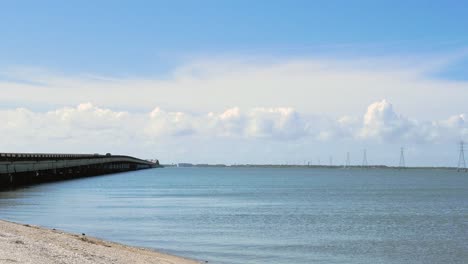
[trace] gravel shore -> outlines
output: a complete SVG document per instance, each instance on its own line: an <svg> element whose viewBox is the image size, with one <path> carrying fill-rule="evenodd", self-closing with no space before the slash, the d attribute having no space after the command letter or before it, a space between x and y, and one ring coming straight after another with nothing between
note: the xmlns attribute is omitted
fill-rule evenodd
<svg viewBox="0 0 468 264"><path fill-rule="evenodd" d="M24 225L0 220L0 263L19 263L42 264L56 263L67 264L97 264L120 263L124 264L135 263L180 264L195 264L200 262L182 258L145 249L127 246L120 244L101 240L83 235L77 235L30 225Z"/></svg>

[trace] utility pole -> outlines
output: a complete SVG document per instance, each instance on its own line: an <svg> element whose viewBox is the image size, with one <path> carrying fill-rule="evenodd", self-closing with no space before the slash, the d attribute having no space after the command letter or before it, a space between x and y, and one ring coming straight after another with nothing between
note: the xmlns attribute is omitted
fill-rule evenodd
<svg viewBox="0 0 468 264"><path fill-rule="evenodd" d="M459 154L459 158L458 162L457 171L461 171L462 170L466 171L466 164L464 154L464 144L466 144L462 141L460 141Z"/></svg>

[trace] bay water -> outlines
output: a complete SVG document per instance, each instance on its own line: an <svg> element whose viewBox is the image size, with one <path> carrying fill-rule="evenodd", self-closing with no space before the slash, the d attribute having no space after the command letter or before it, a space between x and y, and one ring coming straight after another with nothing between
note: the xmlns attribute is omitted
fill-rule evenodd
<svg viewBox="0 0 468 264"><path fill-rule="evenodd" d="M279 168L170 168L145 170L45 184L0 192L0 218L16 222L32 224L74 232L136 246L144 247L213 263L226 264L293 263L297 264L322 263L386 263L468 263L468 173L458 173L453 170L431 169L357 169Z"/></svg>

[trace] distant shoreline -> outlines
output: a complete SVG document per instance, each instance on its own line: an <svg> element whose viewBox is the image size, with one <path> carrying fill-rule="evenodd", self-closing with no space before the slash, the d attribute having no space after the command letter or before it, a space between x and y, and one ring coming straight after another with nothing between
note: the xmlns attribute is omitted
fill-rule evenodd
<svg viewBox="0 0 468 264"><path fill-rule="evenodd" d="M448 170L459 170L455 167L446 167L440 166L430 167L424 166L402 167L397 166L377 165L370 165L366 166L354 165L345 167L344 165L296 165L290 164L292 165L264 164L235 164L231 165L221 164L200 164L182 163L177 164L163 164L162 166L170 168L170 167L189 168L195 167L202 168L294 168L315 169L319 168L330 169L418 169L441 170L439 169ZM461 171L468 171L468 169L461 169Z"/></svg>

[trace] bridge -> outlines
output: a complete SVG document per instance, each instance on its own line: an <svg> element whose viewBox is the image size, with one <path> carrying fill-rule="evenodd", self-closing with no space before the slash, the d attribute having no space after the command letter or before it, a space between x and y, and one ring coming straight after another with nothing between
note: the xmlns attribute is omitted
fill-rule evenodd
<svg viewBox="0 0 468 264"><path fill-rule="evenodd" d="M42 153L0 153L0 189L53 181L101 175L113 173L160 167L158 161L153 162L129 156L119 155L112 155L109 153L105 155L95 154L64 154Z"/></svg>

